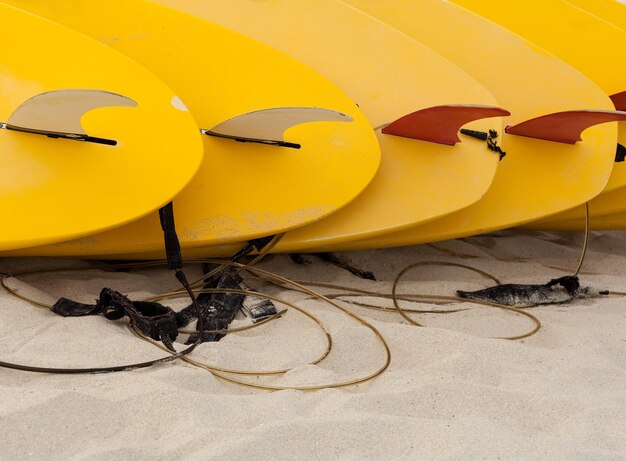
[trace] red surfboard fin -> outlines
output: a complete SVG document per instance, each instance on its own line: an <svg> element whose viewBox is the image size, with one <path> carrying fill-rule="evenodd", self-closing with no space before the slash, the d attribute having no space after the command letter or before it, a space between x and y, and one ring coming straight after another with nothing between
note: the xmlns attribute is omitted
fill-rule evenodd
<svg viewBox="0 0 626 461"><path fill-rule="evenodd" d="M605 110L574 110L549 114L524 121L516 125L506 127L505 132L510 134L570 144L574 144L581 140L581 134L585 129L598 124L615 121L626 121L626 112Z"/></svg>
<svg viewBox="0 0 626 461"><path fill-rule="evenodd" d="M622 111L626 110L626 91L609 96L612 101L616 109Z"/></svg>
<svg viewBox="0 0 626 461"><path fill-rule="evenodd" d="M406 115L389 124L382 129L382 133L442 144L453 145L461 141L458 135L459 128L472 121L485 118L511 115L508 111L494 106L472 105L442 105L426 108Z"/></svg>

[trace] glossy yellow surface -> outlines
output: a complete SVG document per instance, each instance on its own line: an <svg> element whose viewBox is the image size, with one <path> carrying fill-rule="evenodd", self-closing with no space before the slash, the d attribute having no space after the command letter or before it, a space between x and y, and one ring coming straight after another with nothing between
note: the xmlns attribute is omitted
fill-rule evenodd
<svg viewBox="0 0 626 461"><path fill-rule="evenodd" d="M591 218L599 217L611 214L616 214L622 212L626 213L626 198L622 189L617 189L610 192L603 193L594 199L589 201L589 213ZM545 219L530 223L524 227L541 229L548 228L559 228L560 223L568 223L578 221L583 221L585 218L585 207L581 205L566 211L551 216Z"/></svg>
<svg viewBox="0 0 626 461"><path fill-rule="evenodd" d="M179 94L202 128L210 128L232 117L256 110L277 107L321 107L346 113L355 119L350 123L324 122L303 124L290 129L286 134L287 140L302 143L300 150L246 143L204 136L205 155L204 161L196 177L174 200L177 231L184 247L246 239L286 230L316 220L346 205L371 181L380 161L380 150L370 125L355 103L329 81L302 64L248 38L208 22L150 2L118 0L36 0L15 0L10 2L85 33L133 58L157 74ZM62 244L29 250L30 254L61 255L94 255L151 251L162 248L163 238L156 213L144 219L110 231ZM160 139L166 130L155 130L155 139Z"/></svg>
<svg viewBox="0 0 626 461"><path fill-rule="evenodd" d="M626 91L626 60L620 58L626 46L626 31L611 24L565 1L559 0L517 0L504 2L493 0L453 0L457 3L465 6L523 36L558 56L583 73L595 82L609 95ZM611 191L615 197L619 188L622 200L626 202L626 166L623 162L615 164L611 177L603 193L595 200L606 201L603 195ZM626 123L620 122L619 143L626 144ZM572 211L563 215L551 217L549 221L573 218Z"/></svg>
<svg viewBox="0 0 626 461"><path fill-rule="evenodd" d="M292 251L351 240L392 231L430 220L470 205L480 199L490 186L498 166L497 155L487 149L485 143L466 137L453 147L382 134L380 128L402 116L427 107L446 104L468 104L501 105L488 91L458 67L409 37L336 0L314 0L304 1L278 0L259 2L240 0L193 0L187 1L159 0L165 3L245 34L284 52L310 66L334 82L357 102L376 130L382 153L381 167L370 186L350 205L329 217L307 226L289 232L276 247L276 251ZM468 127L483 131L494 129L502 133L502 118L494 118L471 123Z"/></svg>
<svg viewBox="0 0 626 461"><path fill-rule="evenodd" d="M590 207L590 230L626 230L626 212L622 211L615 213L603 215L597 215L591 216L592 210ZM523 228L535 230L566 231L584 231L585 227L585 220L583 219L568 220L555 222L548 222L542 221L533 223Z"/></svg>
<svg viewBox="0 0 626 461"><path fill-rule="evenodd" d="M126 57L75 32L9 6L0 4L0 26L5 38L0 60L0 121L7 122L13 111L25 101L41 93L64 89L97 89L121 94L136 101L137 107L104 107L87 112L81 122L89 135L118 140L117 147L66 140L0 129L0 154L2 161L0 172L0 206L3 216L0 228L0 251L67 239L119 225L142 216L166 203L189 182L201 163L202 149L198 128L190 114L173 106L175 94L153 75Z"/></svg>
<svg viewBox="0 0 626 461"><path fill-rule="evenodd" d="M555 112L577 109L613 109L612 103L598 87L578 72L550 54L517 36L462 8L441 0L387 0L383 2L363 0L349 0L350 4L362 9L424 43L459 65L484 84L513 115L506 121L512 125L534 117ZM336 249L351 249L409 245L472 235L521 224L585 202L599 193L604 187L611 172L618 127L613 123L592 127L583 133L583 142L569 145L510 135L502 136L507 157L501 162L492 186L479 202L461 211L429 223L398 232L329 248ZM442 34L442 30L455 32Z"/></svg>
<svg viewBox="0 0 626 461"><path fill-rule="evenodd" d="M618 0L566 0L570 3L590 13L619 27L623 30L626 29L626 5Z"/></svg>
<svg viewBox="0 0 626 461"><path fill-rule="evenodd" d="M619 188L608 192L604 192L595 198L589 201L589 212L592 217L616 213L622 211L626 211L626 190ZM564 221L573 221L585 219L585 210L583 206L579 206L553 215L547 218L536 222L536 227ZM529 225L535 227L535 223Z"/></svg>
<svg viewBox="0 0 626 461"><path fill-rule="evenodd" d="M620 178L626 177L626 166L623 162L615 163L612 176L609 184L612 186L590 201L590 214L593 218L612 213L617 213L623 210L626 211L626 187L615 187ZM600 18L613 24L622 30L626 30L626 5L612 0L570 0L569 2L588 12L596 15ZM566 228L573 226L577 228L585 216L584 207L578 207L549 217L536 224L541 227L559 226L557 222L568 221L560 226ZM621 50L613 50L613 61L621 61ZM623 86L626 92L626 82ZM620 125L620 128L626 127L626 125Z"/></svg>

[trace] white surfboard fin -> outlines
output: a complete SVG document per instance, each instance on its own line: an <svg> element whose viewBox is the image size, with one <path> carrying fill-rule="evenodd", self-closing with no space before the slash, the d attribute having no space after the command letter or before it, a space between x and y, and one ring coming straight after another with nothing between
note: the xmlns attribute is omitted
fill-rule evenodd
<svg viewBox="0 0 626 461"><path fill-rule="evenodd" d="M329 109L304 107L280 107L254 111L231 118L209 129L202 129L201 132L206 135L226 138L241 142L252 142L292 148L301 148L300 144L289 142L284 139L284 132L291 127L304 123L328 121L337 122L349 122L353 120L349 115Z"/></svg>
<svg viewBox="0 0 626 461"><path fill-rule="evenodd" d="M621 111L599 110L575 110L549 114L524 121L516 125L506 127L505 132L510 134L569 144L573 144L582 140L581 133L586 129L592 126L603 123L617 121L626 121L626 112Z"/></svg>
<svg viewBox="0 0 626 461"><path fill-rule="evenodd" d="M82 116L87 112L97 108L116 106L134 107L138 103L126 97L115 93L100 90L80 89L62 89L39 94L25 101L13 112L6 123L1 123L0 128L36 134L45 135L52 138L62 138L111 145L118 143L114 140L92 137L87 134L81 124Z"/></svg>
<svg viewBox="0 0 626 461"><path fill-rule="evenodd" d="M479 105L442 105L426 108L406 115L389 124L382 129L382 133L425 141L448 145L453 145L461 141L457 133L462 126L472 121L485 118L511 115L508 111L499 107Z"/></svg>

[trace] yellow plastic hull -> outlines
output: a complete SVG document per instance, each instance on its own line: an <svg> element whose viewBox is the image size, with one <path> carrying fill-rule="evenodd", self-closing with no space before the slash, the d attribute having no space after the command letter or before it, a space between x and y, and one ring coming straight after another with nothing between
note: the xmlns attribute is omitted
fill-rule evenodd
<svg viewBox="0 0 626 461"><path fill-rule="evenodd" d="M590 215L594 224L597 218L602 218L602 222L611 228L612 220L605 219L602 215L614 214L619 217L619 212L626 211L626 188L613 187L612 191L610 186L608 190L603 192L590 202ZM626 5L614 0L569 0L570 3L618 27L623 31L626 30ZM552 216L537 224L539 228L548 227L569 227L580 228L580 222L584 223L584 207L578 207ZM610 183L614 186L617 177L622 174L626 167L623 163L616 163Z"/></svg>
<svg viewBox="0 0 626 461"><path fill-rule="evenodd" d="M622 211L617 213L602 215L594 215L590 217L590 230L626 230L626 212ZM585 228L585 219L577 219L575 220L552 222L539 222L523 227L527 229L538 230L563 231L583 231Z"/></svg>
<svg viewBox="0 0 626 461"><path fill-rule="evenodd" d="M487 150L485 143L468 138L453 147L383 134L379 128L418 109L445 104L501 105L486 89L460 69L420 43L340 2L333 0L251 2L242 0L202 1L188 1L160 0L165 3L245 34L284 52L310 66L331 80L356 101L376 130L382 153L381 168L368 188L352 203L340 211L316 223L288 232L274 250L284 252L343 242L389 232L432 220L473 204L483 196L489 187L498 168L498 155ZM502 119L487 119L469 124L469 128L484 131L492 129L502 132Z"/></svg>
<svg viewBox="0 0 626 461"><path fill-rule="evenodd" d="M3 216L0 228L0 250L7 250L68 239L114 227L145 215L166 203L191 180L202 160L202 147L198 128L188 111L175 107L176 95L156 77L126 57L75 32L9 6L0 4L0 23L5 39L0 66L0 121L5 123L22 103L42 93L72 89L91 89L120 94L136 102L136 107L102 107L86 112L82 119L82 127L91 136L116 140L118 145L112 146L62 139L0 129L2 165L0 172L0 206Z"/></svg>
<svg viewBox="0 0 626 461"><path fill-rule="evenodd" d="M205 21L147 1L104 0L82 1L78 0L40 1L15 0L8 2L78 30L133 58L157 74L181 96L202 128L210 128L232 117L256 110L277 107L321 107L345 113L355 120L350 123L323 122L298 125L287 132L288 138L303 145L299 150L249 143L243 144L227 139L204 136L205 159L196 177L173 201L177 227L183 248L252 238L288 230L319 219L346 205L365 188L372 178L380 163L380 150L370 125L355 103L329 81L298 62L250 39ZM57 245L23 250L19 254L42 255L74 255L87 256L154 251L161 248L163 239L157 215L153 214L143 219L113 230Z"/></svg>
<svg viewBox="0 0 626 461"><path fill-rule="evenodd" d="M623 29L626 29L626 5L618 0L566 0L570 3L594 15Z"/></svg>
<svg viewBox="0 0 626 461"><path fill-rule="evenodd" d="M454 0L458 4L465 6L523 36L556 55L586 75L596 83L609 95L626 91L626 61L620 58L620 53L626 46L626 30L593 15L600 13L607 15L604 19L624 24L624 6L618 4L611 7L612 1L603 2L604 6L611 9L593 8L589 13L569 2L558 0L549 2L537 0L528 1ZM609 211L626 210L626 163L615 163L610 179L603 192L592 200L591 214L605 214ZM550 222L583 219L585 215L577 208L548 217L545 222ZM626 123L620 122L619 142L626 145ZM583 3L600 6L598 2L579 0L580 7L584 7Z"/></svg>
<svg viewBox="0 0 626 461"><path fill-rule="evenodd" d="M351 4L421 41L459 65L484 84L512 114L508 122L512 125L531 118L550 113L583 108L592 109L614 109L611 101L599 88L581 74L548 53L515 35L458 6L440 0L367 2L363 0L349 0ZM583 203L600 193L608 180L613 164L618 127L612 123L593 127L583 132L583 140L574 146L516 136L504 135L503 141L507 155L500 164L492 186L479 202L449 216L399 232L333 246L321 247L326 250L376 248L430 242L478 234L525 223ZM443 26L452 33L440 33Z"/></svg>

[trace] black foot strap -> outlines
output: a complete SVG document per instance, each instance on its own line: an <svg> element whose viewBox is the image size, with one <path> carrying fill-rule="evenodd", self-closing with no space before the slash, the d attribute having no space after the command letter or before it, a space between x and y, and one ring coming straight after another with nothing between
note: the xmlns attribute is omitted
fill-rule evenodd
<svg viewBox="0 0 626 461"><path fill-rule="evenodd" d="M203 314L204 330L226 330L243 304L244 295L236 293L202 293L196 298ZM216 289L221 290L240 289L239 284L242 280L235 268L228 267L204 281L203 289ZM205 342L219 341L225 334L204 332L200 339L199 321L196 327L197 332L189 337L188 344L197 341ZM178 317L179 327L186 326L193 320L197 318L196 310L192 304L179 312ZM208 273L218 267L217 265L207 264L204 273Z"/></svg>
<svg viewBox="0 0 626 461"><path fill-rule="evenodd" d="M128 315L132 324L144 334L155 340L160 340L169 349L174 351L173 342L177 338L179 321L176 314L171 308L155 302L139 301L131 301L121 293L108 288L103 288L95 305L81 303L65 298L60 299L51 307L52 312L62 316L102 315L111 320L116 320ZM192 301L192 305L197 312L196 317L201 317L196 299L182 270L183 263L181 250L178 238L176 234L173 209L173 204L170 202L159 210L159 215L164 237L168 268L176 271L176 277L187 291ZM198 323L200 329L203 329L201 318Z"/></svg>
<svg viewBox="0 0 626 461"><path fill-rule="evenodd" d="M66 298L60 298L51 308L52 312L62 316L102 315L111 320L117 320L125 316L129 317L132 324L136 327L145 335L155 340L160 340L169 349L174 351L173 342L177 336L177 326L176 313L170 308L155 302L137 301L131 301L124 295L108 288L103 288L95 305L90 305L73 301Z"/></svg>

